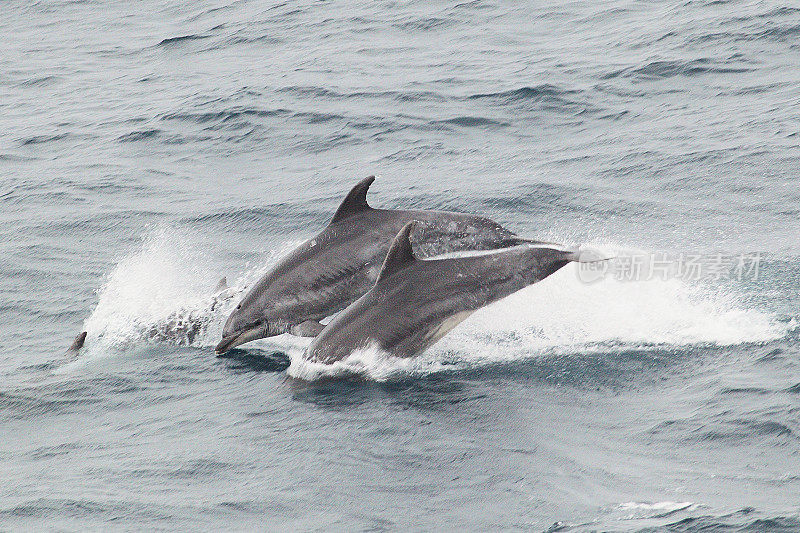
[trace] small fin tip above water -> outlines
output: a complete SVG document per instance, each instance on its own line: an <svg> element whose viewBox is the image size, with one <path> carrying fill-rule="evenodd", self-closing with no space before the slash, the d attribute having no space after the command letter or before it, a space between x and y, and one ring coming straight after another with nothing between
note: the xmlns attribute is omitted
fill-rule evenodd
<svg viewBox="0 0 800 533"><path fill-rule="evenodd" d="M87 334L86 330L78 334L70 346L67 351L70 352L77 352L83 347Z"/></svg>

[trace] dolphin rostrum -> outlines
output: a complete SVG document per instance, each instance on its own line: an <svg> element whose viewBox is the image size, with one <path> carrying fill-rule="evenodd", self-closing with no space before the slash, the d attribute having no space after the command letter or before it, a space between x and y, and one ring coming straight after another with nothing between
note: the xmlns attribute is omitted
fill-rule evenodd
<svg viewBox="0 0 800 533"><path fill-rule="evenodd" d="M394 239L376 283L366 294L335 317L307 348L306 360L328 364L345 358L355 350L373 346L399 357L409 357L419 353L437 341L476 310L543 279L572 261L597 261L595 257L585 257L576 249L567 249L554 245L525 245L479 255L437 259L418 259L413 253L409 237L416 222L409 222Z"/></svg>
<svg viewBox="0 0 800 533"><path fill-rule="evenodd" d="M346 197L325 229L282 259L253 286L229 317L223 329L223 337L215 350L220 353L247 342L285 333L303 336L315 336L324 328L318 321L343 309L368 291L377 278L381 264L395 236L411 219L419 221L410 237L418 252L425 256L467 250L485 250L512 246L532 241L519 237L488 218L460 213L436 211L376 209L369 206L366 200L367 191L376 177L370 176L357 184Z"/></svg>

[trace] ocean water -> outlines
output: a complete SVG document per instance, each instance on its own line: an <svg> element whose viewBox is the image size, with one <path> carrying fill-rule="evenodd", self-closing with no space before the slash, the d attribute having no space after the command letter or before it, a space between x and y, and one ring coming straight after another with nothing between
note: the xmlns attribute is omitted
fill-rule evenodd
<svg viewBox="0 0 800 533"><path fill-rule="evenodd" d="M800 531L800 7L770 0L554 2L334 2L8 0L0 18L0 451L0 529L299 530ZM618 257L601 273L571 267L477 313L419 358L400 361L366 350L331 368L308 365L301 357L308 340L281 335L217 357L212 353L231 305L277 258L322 229L351 185L369 174L379 175L368 197L373 206L454 210L487 215L524 236L600 248ZM214 286L226 275L234 297L214 306ZM74 336L85 329L89 337L78 358L64 355ZM652 267L665 256L673 269L655 276Z"/></svg>

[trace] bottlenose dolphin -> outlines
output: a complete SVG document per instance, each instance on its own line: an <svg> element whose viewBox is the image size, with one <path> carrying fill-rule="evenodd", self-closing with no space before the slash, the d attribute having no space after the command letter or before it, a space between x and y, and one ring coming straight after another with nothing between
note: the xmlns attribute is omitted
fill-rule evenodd
<svg viewBox="0 0 800 533"><path fill-rule="evenodd" d="M419 221L410 239L423 256L467 250L482 250L506 247L532 241L521 238L488 218L460 213L436 211L378 209L370 207L366 200L367 191L376 177L370 176L358 183L349 193L323 231L300 246L281 260L255 284L228 318L223 330L223 338L214 351L221 353L247 342L285 333L303 336L315 336L325 327L318 321L343 309L365 293L373 286L393 238L411 220Z"/></svg>
<svg viewBox="0 0 800 533"><path fill-rule="evenodd" d="M311 361L329 364L344 358L357 349L375 346L398 357L411 357L432 345L476 310L543 279L572 261L597 261L597 257L582 257L578 249L567 249L554 245L525 245L479 255L438 259L419 259L414 255L409 237L417 222L409 222L393 241L374 287L363 296L335 317L307 348L306 358Z"/></svg>

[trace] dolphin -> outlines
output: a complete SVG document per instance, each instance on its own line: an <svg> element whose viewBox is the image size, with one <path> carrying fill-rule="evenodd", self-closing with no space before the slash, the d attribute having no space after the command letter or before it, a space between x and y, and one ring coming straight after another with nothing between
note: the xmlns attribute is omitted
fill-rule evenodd
<svg viewBox="0 0 800 533"><path fill-rule="evenodd" d="M467 250L485 250L512 246L531 241L520 237L488 218L461 213L437 211L380 209L369 207L366 198L367 192L375 177L369 176L357 184L344 199L328 225L316 236L302 244L281 260L254 285L227 319L221 340L215 349L218 354L250 341L286 333L301 336L316 336L324 327L319 321L343 309L367 292L374 285L393 238L411 220L418 221L411 238L420 253L425 256Z"/></svg>
<svg viewBox="0 0 800 533"><path fill-rule="evenodd" d="M71 362L78 358L80 350L83 348L87 335L87 331L83 331L77 335L67 350L63 353L62 358L65 360L61 363L66 363Z"/></svg>
<svg viewBox="0 0 800 533"><path fill-rule="evenodd" d="M414 255L409 237L417 222L409 222L396 236L386 257L375 285L363 296L335 317L307 348L305 356L309 361L328 364L344 359L355 350L374 346L398 357L410 357L423 351L437 341L476 310L545 278L572 261L588 262L602 260L588 253L584 255L578 248L569 249L554 245L524 245L479 255L434 259L419 259Z"/></svg>

